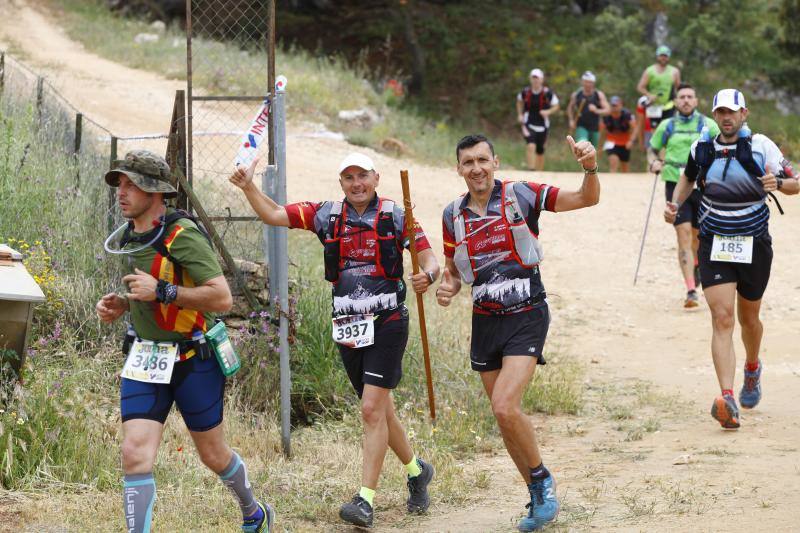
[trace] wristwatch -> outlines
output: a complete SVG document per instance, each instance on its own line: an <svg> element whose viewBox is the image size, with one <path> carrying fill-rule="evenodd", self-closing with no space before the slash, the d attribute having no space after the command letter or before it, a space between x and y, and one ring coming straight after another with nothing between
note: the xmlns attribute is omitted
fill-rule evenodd
<svg viewBox="0 0 800 533"><path fill-rule="evenodd" d="M430 282L430 284L432 284L436 281L436 277L433 272L429 271L426 271L425 273L428 278Z"/></svg>
<svg viewBox="0 0 800 533"><path fill-rule="evenodd" d="M176 300L177 296L177 285L171 284L164 280L159 280L155 292L157 301L164 304L170 304Z"/></svg>

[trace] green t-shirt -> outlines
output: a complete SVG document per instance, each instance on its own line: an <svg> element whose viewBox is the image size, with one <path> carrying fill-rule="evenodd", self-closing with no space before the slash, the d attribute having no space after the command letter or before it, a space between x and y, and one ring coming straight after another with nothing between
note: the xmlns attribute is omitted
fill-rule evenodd
<svg viewBox="0 0 800 533"><path fill-rule="evenodd" d="M678 113L673 117L661 121L650 139L650 147L657 151L666 148L664 157L665 165L661 172L662 180L669 182L677 182L688 160L692 143L700 137L702 126L699 126L699 122L702 118L704 125L708 128L710 136L717 136L720 131L715 121L695 111L688 120ZM672 132L668 139L664 139L667 128L670 123L674 123Z"/></svg>
<svg viewBox="0 0 800 533"><path fill-rule="evenodd" d="M651 65L647 70L648 78L647 91L656 96L655 104L663 106L668 109L672 106L672 91L674 84L674 74L675 68L671 65L667 65L662 73L658 72L655 65Z"/></svg>
<svg viewBox="0 0 800 533"><path fill-rule="evenodd" d="M131 273L136 268L149 273L155 277L183 287L192 287L202 285L211 279L222 275L222 270L214 251L201 231L192 220L182 218L177 220L165 229L165 246L181 267L180 276L176 275L175 267L151 246L128 256ZM144 339L162 341L175 341L190 338L192 331L199 329L204 332L213 324L214 315L183 308L174 304L164 305L156 301L150 302L129 301L131 322L138 336ZM126 248L133 249L140 247L142 243L129 243ZM174 212L173 208L168 208L168 213Z"/></svg>

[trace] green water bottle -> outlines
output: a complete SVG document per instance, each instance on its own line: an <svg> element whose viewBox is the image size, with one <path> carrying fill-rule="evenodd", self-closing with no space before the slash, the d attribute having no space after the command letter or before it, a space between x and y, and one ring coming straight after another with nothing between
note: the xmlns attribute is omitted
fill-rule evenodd
<svg viewBox="0 0 800 533"><path fill-rule="evenodd" d="M223 374L227 377L234 375L241 367L241 362L228 335L224 322L220 321L204 334L214 352Z"/></svg>

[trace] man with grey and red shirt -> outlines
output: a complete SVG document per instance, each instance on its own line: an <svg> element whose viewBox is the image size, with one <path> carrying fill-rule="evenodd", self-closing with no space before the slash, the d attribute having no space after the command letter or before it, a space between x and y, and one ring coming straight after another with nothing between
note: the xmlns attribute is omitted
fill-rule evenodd
<svg viewBox="0 0 800 533"><path fill-rule="evenodd" d="M499 160L490 141L482 135L470 135L460 140L456 148L458 173L464 178L469 192L448 205L443 214L444 249L446 260L443 280L436 292L439 305L448 306L461 287L462 281L472 284L473 315L472 319L471 362L473 370L479 371L507 450L528 486L530 495L529 512L518 524L519 531L533 531L553 520L558 511L554 479L543 464L532 423L521 409L522 395L530 382L537 364L545 364L543 353L550 317L539 266L543 252L538 242L539 231L538 218L543 211L560 212L591 206L598 202L600 193L595 148L588 140L577 143L571 137L567 139L575 157L583 165L585 173L582 185L577 191L562 191L552 186L529 182L502 182L494 177L499 167Z"/></svg>
<svg viewBox="0 0 800 533"><path fill-rule="evenodd" d="M403 276L402 249L408 247L410 238L404 223L404 213L398 204L375 193L380 178L369 156L352 152L339 165L339 181L345 196L343 201L303 202L281 206L262 193L252 182L256 161L248 168L238 167L229 180L242 189L254 210L265 224L309 230L315 233L324 247L325 278L332 283L333 315L332 332L349 378L360 399L364 432L362 486L358 494L340 508L340 518L363 528L371 526L373 521L373 499L387 448L391 448L405 466L408 476L408 512L424 512L431 502L426 488L434 474L433 466L416 458L395 410L391 392L399 383L402 372L402 361L408 337L409 316L405 306L406 286ZM420 273L410 277L413 290L422 294L439 276L439 265L421 228L417 224L414 235L421 269Z"/></svg>

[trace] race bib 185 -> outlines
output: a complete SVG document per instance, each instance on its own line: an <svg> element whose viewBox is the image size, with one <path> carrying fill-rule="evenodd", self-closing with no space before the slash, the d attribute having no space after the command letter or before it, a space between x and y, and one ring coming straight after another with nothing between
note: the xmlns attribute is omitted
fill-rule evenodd
<svg viewBox="0 0 800 533"><path fill-rule="evenodd" d="M726 236L714 235L710 259L714 261L741 263L749 264L752 263L753 249L753 236Z"/></svg>

